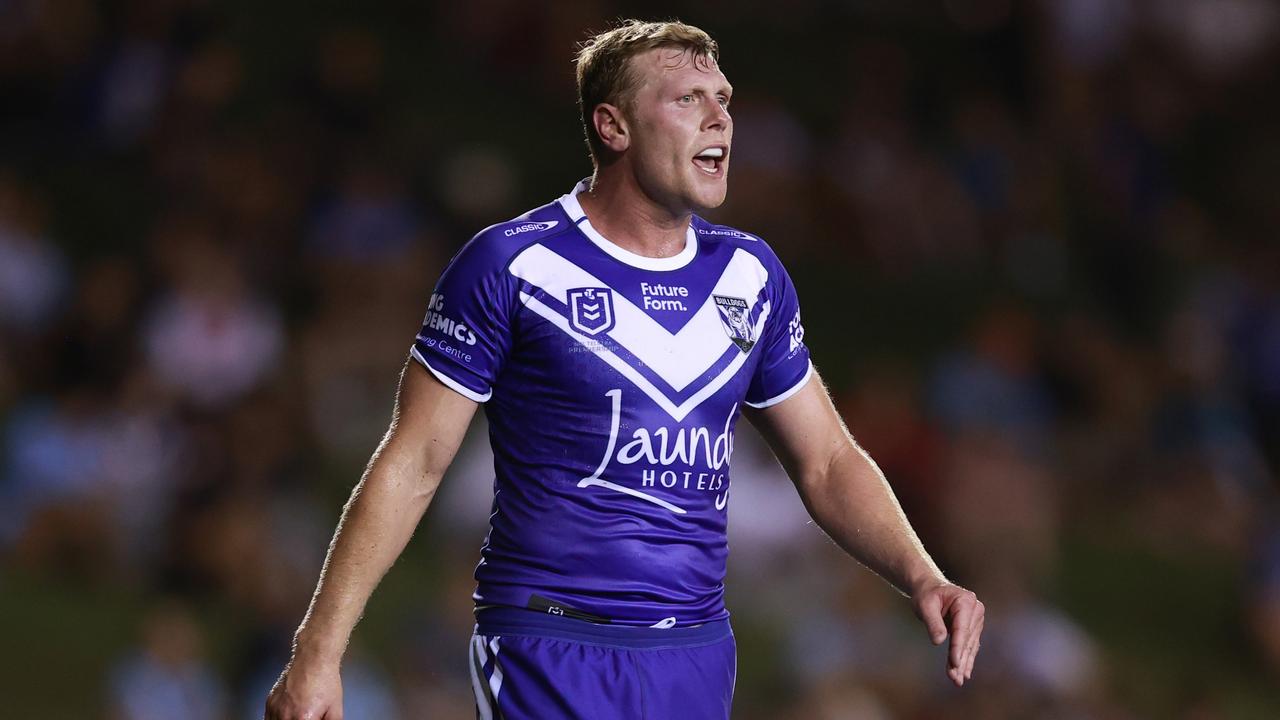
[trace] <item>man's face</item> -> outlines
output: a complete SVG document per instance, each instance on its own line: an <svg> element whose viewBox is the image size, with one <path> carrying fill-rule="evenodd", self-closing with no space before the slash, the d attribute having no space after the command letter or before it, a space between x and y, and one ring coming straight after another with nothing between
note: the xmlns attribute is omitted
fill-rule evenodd
<svg viewBox="0 0 1280 720"><path fill-rule="evenodd" d="M657 48L631 58L631 68L636 84L623 111L629 122L630 144L627 150L643 191L660 205L676 214L716 207L724 203L733 123L727 111L732 89L713 59L678 48Z"/></svg>

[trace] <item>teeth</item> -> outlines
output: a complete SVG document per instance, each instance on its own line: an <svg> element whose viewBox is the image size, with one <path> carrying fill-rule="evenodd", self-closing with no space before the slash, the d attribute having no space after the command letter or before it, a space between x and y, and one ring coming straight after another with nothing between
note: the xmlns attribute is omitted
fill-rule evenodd
<svg viewBox="0 0 1280 720"><path fill-rule="evenodd" d="M707 148L695 157L704 157L719 158L723 157L724 152L722 148Z"/></svg>

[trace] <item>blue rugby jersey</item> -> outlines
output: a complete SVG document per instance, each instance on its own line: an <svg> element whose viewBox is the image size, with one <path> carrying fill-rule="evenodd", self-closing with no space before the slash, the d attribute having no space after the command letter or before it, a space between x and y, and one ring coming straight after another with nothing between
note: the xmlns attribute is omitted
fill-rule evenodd
<svg viewBox="0 0 1280 720"><path fill-rule="evenodd" d="M774 252L758 237L693 216L683 251L670 258L647 258L612 244L591 227L576 196L587 187L585 180L570 194L508 222L487 228L465 245L441 275L411 354L445 385L486 406L496 473L490 528L476 572L476 604L523 607L630 625L686 626L724 618L723 589L727 555L726 526L734 427L743 403L764 408L797 393L812 373L794 287Z"/></svg>

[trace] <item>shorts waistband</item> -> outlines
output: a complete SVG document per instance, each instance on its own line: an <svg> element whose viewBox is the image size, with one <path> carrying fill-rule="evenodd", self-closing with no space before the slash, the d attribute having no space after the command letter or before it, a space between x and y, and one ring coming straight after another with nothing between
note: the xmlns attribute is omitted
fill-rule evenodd
<svg viewBox="0 0 1280 720"><path fill-rule="evenodd" d="M629 648L646 648L683 647L711 644L732 636L729 620L723 619L688 627L657 628L595 623L531 610L507 607L487 607L476 611L477 624L476 633L487 636L519 635L567 640L589 644Z"/></svg>

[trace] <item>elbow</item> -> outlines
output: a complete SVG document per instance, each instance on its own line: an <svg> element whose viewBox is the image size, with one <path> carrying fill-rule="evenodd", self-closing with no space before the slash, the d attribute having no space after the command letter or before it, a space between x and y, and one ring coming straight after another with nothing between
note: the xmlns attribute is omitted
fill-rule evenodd
<svg viewBox="0 0 1280 720"><path fill-rule="evenodd" d="M835 457L836 453L820 458L816 458L799 466L793 474L793 479L801 493L806 498L820 496L829 485L835 473L834 469L836 465Z"/></svg>
<svg viewBox="0 0 1280 720"><path fill-rule="evenodd" d="M829 452L799 468L796 478L796 483L807 505L811 508L825 507L832 495L838 493L841 483L848 480L846 470L849 466L849 460L858 452L851 442L834 443Z"/></svg>
<svg viewBox="0 0 1280 720"><path fill-rule="evenodd" d="M413 500L430 504L435 495L443 478L443 473L426 472L419 477L413 486Z"/></svg>
<svg viewBox="0 0 1280 720"><path fill-rule="evenodd" d="M404 501L415 504L428 503L433 499L444 475L444 468L438 466L424 453L394 442L385 443L375 455L367 473L361 484L365 486L364 491L368 491L370 485L376 485Z"/></svg>
<svg viewBox="0 0 1280 720"><path fill-rule="evenodd" d="M402 484L402 493L415 503L424 502L429 503L434 497L443 478L444 470L435 468L428 462L406 462L396 474L398 482Z"/></svg>

